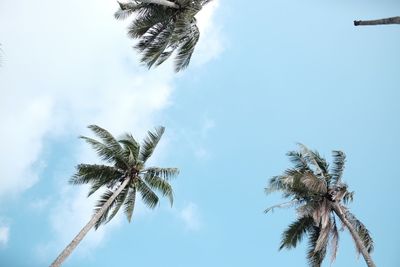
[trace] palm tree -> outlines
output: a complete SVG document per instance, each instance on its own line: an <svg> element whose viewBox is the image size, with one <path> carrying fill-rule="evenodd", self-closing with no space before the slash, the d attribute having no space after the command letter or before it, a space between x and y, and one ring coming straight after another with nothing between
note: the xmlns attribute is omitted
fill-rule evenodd
<svg viewBox="0 0 400 267"><path fill-rule="evenodd" d="M141 61L149 67L158 66L168 59L175 50L175 71L178 72L184 69L188 66L195 47L199 39L200 35L195 16L202 8L206 4L212 0L176 0L172 1L164 0L138 0L125 3L119 3L119 9L115 14L115 18L120 19L125 19L130 15L135 14L132 22L128 28L128 34L131 38L140 40L134 47L142 56Z"/></svg>
<svg viewBox="0 0 400 267"><path fill-rule="evenodd" d="M373 25L377 25L392 24L400 24L400 16L396 16L398 17L393 17L381 19L375 20L355 20L354 23L355 26Z"/></svg>
<svg viewBox="0 0 400 267"><path fill-rule="evenodd" d="M83 139L92 146L102 160L112 165L80 164L76 167L77 171L69 182L74 185L87 184L91 185L88 197L101 188L107 188L101 196L94 210L94 215L90 220L63 251L51 265L51 267L60 266L63 262L71 253L93 226L96 229L101 225L109 222L117 213L123 205L129 223L131 220L137 196L139 193L144 203L151 209L155 208L159 201L156 191L160 192L164 196L168 198L172 206L173 200L173 193L171 185L169 183L170 179L178 174L178 169L172 168L145 167L146 162L152 154L156 146L164 133L164 127L159 127L153 132L149 131L141 146L137 143L131 134L126 134L117 140L106 130L95 125L88 126L102 141L91 138L82 136Z"/></svg>
<svg viewBox="0 0 400 267"><path fill-rule="evenodd" d="M353 200L354 192L348 191L348 186L341 180L345 164L345 154L340 151L333 151L333 163L331 169L323 157L315 151L311 151L301 144L300 151L292 151L287 153L294 167L285 171L283 175L272 177L266 190L267 194L277 191L282 192L284 198L291 199L288 202L270 207L264 211L269 212L275 208L296 207L298 217L283 233L280 248L294 248L302 239L304 235L308 233L309 245L307 257L311 267L319 267L324 259L330 241L332 254L331 262L335 261L339 235L336 216L350 232L356 246L357 251L362 254L369 267L376 267L370 255L373 249L373 241L368 230L347 208L346 204Z"/></svg>

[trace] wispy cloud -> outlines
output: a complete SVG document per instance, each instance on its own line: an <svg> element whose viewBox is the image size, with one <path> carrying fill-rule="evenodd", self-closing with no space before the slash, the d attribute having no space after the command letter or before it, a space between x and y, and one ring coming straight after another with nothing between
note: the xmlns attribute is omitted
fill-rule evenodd
<svg viewBox="0 0 400 267"><path fill-rule="evenodd" d="M200 230L202 226L202 222L201 222L199 210L196 204L192 202L189 202L179 213L179 218L184 222L185 226L186 229L192 231L196 231Z"/></svg>
<svg viewBox="0 0 400 267"><path fill-rule="evenodd" d="M9 239L10 227L8 226L1 226L0 224L0 248L5 247L8 243Z"/></svg>

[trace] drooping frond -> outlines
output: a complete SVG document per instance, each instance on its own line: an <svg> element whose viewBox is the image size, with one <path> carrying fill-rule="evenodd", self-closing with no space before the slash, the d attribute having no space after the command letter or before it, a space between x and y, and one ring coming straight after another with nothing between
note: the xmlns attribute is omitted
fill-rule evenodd
<svg viewBox="0 0 400 267"><path fill-rule="evenodd" d="M106 190L100 198L97 203L94 209L94 213L96 214L112 196L114 192L110 190ZM114 201L105 211L99 219L95 224L95 229L97 230L100 225L107 222L108 215L113 206L115 202L115 199Z"/></svg>
<svg viewBox="0 0 400 267"><path fill-rule="evenodd" d="M313 226L314 220L310 217L302 217L297 220L291 224L289 226L283 233L282 235L282 239L281 244L279 250L280 250L284 248L290 249L291 248L295 248L298 243L302 240L302 238L309 228Z"/></svg>
<svg viewBox="0 0 400 267"><path fill-rule="evenodd" d="M321 267L321 265L326 254L327 246L321 248L323 249L316 251L315 250L316 244L320 234L320 228L315 226L314 226L309 229L309 240L307 256L309 263L311 267Z"/></svg>
<svg viewBox="0 0 400 267"><path fill-rule="evenodd" d="M154 150L161 138L165 130L165 128L161 126L156 128L154 132L148 131L148 135L144 140L140 150L139 158L142 162L146 162L147 160L152 154Z"/></svg>
<svg viewBox="0 0 400 267"><path fill-rule="evenodd" d="M342 177L345 165L346 160L346 156L344 152L340 151L332 151L333 163L331 170L331 175L333 183L336 184L340 182Z"/></svg>
<svg viewBox="0 0 400 267"><path fill-rule="evenodd" d="M275 209L280 208L289 208L300 204L301 202L299 200L295 199L294 200L286 202L271 206L264 210L264 213L273 212Z"/></svg>
<svg viewBox="0 0 400 267"><path fill-rule="evenodd" d="M350 212L346 209L342 208L346 210L346 216L349 221L357 232L364 245L368 252L369 253L373 252L374 247L374 243L369 231L368 230L362 222L360 221ZM357 251L359 249L356 244Z"/></svg>
<svg viewBox="0 0 400 267"><path fill-rule="evenodd" d="M196 45L200 37L200 32L196 24L195 25L196 21L193 17L193 21L187 26L186 33L185 37L181 39L179 47L177 51L177 52L175 60L175 71L178 72L181 70L185 69L189 65L191 57L194 51Z"/></svg>
<svg viewBox="0 0 400 267"><path fill-rule="evenodd" d="M111 221L118 212L121 207L124 203L127 196L128 194L129 188L127 185L116 198L114 201L112 213L109 215L106 222L107 222Z"/></svg>
<svg viewBox="0 0 400 267"><path fill-rule="evenodd" d="M139 179L138 179L135 185L137 189L137 190L141 195L143 201L148 207L152 209L156 207L159 201L159 199L155 192L143 181Z"/></svg>
<svg viewBox="0 0 400 267"><path fill-rule="evenodd" d="M124 204L125 208L124 210L126 215L129 222L131 222L132 217L135 205L136 197L136 189L137 188L134 187L130 188L129 192Z"/></svg>
<svg viewBox="0 0 400 267"><path fill-rule="evenodd" d="M171 185L164 179L151 173L148 173L144 175L144 179L151 189L158 191L164 196L168 197L169 200L172 207L173 201L173 191Z"/></svg>
<svg viewBox="0 0 400 267"><path fill-rule="evenodd" d="M331 241L330 247L331 251L331 263L333 263L335 261L337 253L338 247L339 235L337 226L336 221L334 215L332 215L332 226L330 235Z"/></svg>
<svg viewBox="0 0 400 267"><path fill-rule="evenodd" d="M134 13L136 15L128 28L128 35L132 38L140 41L134 46L142 56L141 61L146 64L148 68L160 65L172 55L176 50L175 65L175 71L180 71L187 67L199 38L199 31L196 25L196 21L195 16L208 1L200 0L177 0L173 2L179 6L179 8L175 8L149 3L132 2L119 4L119 9L115 14L116 19L124 19Z"/></svg>
<svg viewBox="0 0 400 267"><path fill-rule="evenodd" d="M99 183L103 185L107 185L111 181L120 179L123 174L121 171L113 167L104 165L88 164L80 164L76 166L76 172L69 181L70 184L77 185L91 183Z"/></svg>

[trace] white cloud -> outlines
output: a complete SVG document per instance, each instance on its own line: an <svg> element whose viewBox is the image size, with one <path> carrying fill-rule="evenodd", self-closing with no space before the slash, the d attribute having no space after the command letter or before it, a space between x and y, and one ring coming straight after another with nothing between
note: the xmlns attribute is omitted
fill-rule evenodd
<svg viewBox="0 0 400 267"><path fill-rule="evenodd" d="M186 229L192 231L197 231L201 229L202 223L201 223L199 211L197 205L191 202L190 201L179 213L179 218L184 222L185 226Z"/></svg>
<svg viewBox="0 0 400 267"><path fill-rule="evenodd" d="M205 5L203 9L200 11L196 17L201 34L201 36L195 51L193 58L193 65L200 65L204 64L213 59L223 52L225 44L226 43L223 36L222 32L222 28L221 24L215 21L219 14L217 14L220 3L220 0L214 0L209 3Z"/></svg>
<svg viewBox="0 0 400 267"><path fill-rule="evenodd" d="M140 136L156 123L158 114L171 105L170 98L174 88L174 75L171 61L157 69L149 71L145 68L139 66L136 52L131 49L132 41L126 35L125 24L114 20L113 14L117 7L116 1L102 0L73 0L69 1L51 0L43 0L40 4L27 0L16 1L2 0L0 6L0 33L4 60L0 72L0 121L2 128L0 135L0 158L2 173L0 177L0 202L11 195L17 195L34 185L39 179L40 168L39 161L46 137L61 138L81 135L87 124L98 124L117 134L129 131ZM75 190L66 189L64 182L59 189L62 197L51 203L43 202L36 206L48 205L51 210L50 219L51 226L56 236L55 242L42 244L36 249L48 258L49 251L66 243L86 222L92 213L93 203L86 200L86 188ZM202 33L198 48L195 53L194 64L201 65L215 57L222 49L220 38L220 27L213 27L213 17L219 2L215 0L206 7L198 16L200 29ZM95 232L91 232L83 245L82 251L88 251L100 244L105 235L105 231L118 225L118 218L114 224ZM83 152L75 160L86 162L90 157L85 146L76 150ZM62 182L68 178L63 176Z"/></svg>
<svg viewBox="0 0 400 267"><path fill-rule="evenodd" d="M10 228L7 226L0 226L0 248L6 246L8 244L9 238L9 234Z"/></svg>

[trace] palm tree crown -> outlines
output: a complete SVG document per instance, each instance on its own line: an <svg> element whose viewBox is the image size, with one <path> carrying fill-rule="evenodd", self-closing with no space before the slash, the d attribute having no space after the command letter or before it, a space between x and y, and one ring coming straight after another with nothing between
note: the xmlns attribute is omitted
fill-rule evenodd
<svg viewBox="0 0 400 267"><path fill-rule="evenodd" d="M333 165L329 167L327 161L315 151L311 151L304 146L300 144L300 151L292 151L287 153L294 167L285 171L283 175L275 176L270 179L268 187L265 189L267 194L277 191L282 192L284 198L290 199L290 201L285 203L268 208L265 212L269 212L275 208L288 207L296 207L298 218L283 233L280 248L294 248L302 239L305 234L308 234L309 246L307 257L311 266L316 267L320 266L326 254L330 240L332 255L331 262L335 260L338 244L338 227L336 221L336 215L342 221L343 225L349 229L355 241L357 250L369 257L369 253L373 250L373 241L367 229L345 206L348 202L352 201L354 193L349 191L347 186L342 180L342 176L345 164L345 154L340 151L333 151ZM368 266L375 266L370 258L371 265L367 262Z"/></svg>
<svg viewBox="0 0 400 267"><path fill-rule="evenodd" d="M128 29L128 34L131 38L140 40L135 46L142 56L141 61L146 64L148 68L159 65L169 58L174 51L176 51L175 62L175 71L178 72L188 66L195 47L199 39L200 35L195 16L209 0L179 0L169 1L140 0L136 1L130 1L126 3L119 3L119 9L115 14L116 19L124 19L135 13L133 20ZM166 1L167 5L157 3Z"/></svg>
<svg viewBox="0 0 400 267"><path fill-rule="evenodd" d="M88 126L102 141L91 138L82 136L82 138L94 148L101 159L112 165L82 164L78 164L76 174L71 178L70 183L75 184L90 184L91 188L88 195L89 196L96 192L99 188L106 187L107 189L100 198L95 208L95 214L99 211L116 190L125 180L129 181L126 186L105 211L95 225L96 230L102 224L110 221L117 213L123 204L125 213L129 221L131 221L136 199L137 192L141 195L143 202L150 208L154 208L159 201L156 191L167 197L172 205L173 201L173 193L172 188L168 181L179 173L177 168L163 168L153 167L145 168L145 164L153 152L164 132L164 127L160 127L156 128L155 132L148 132L148 135L141 146L137 143L131 134L126 134L117 140L107 131L95 125Z"/></svg>
<svg viewBox="0 0 400 267"><path fill-rule="evenodd" d="M89 221L68 245L64 249L54 261L50 267L59 267L78 245L93 226L96 229L102 224L109 222L117 213L122 206L129 221L131 220L134 209L137 194L140 194L143 201L149 208L153 208L158 204L159 200L156 192L160 192L164 196L168 197L172 206L173 200L173 193L171 185L169 183L170 179L178 174L178 169L172 168L145 167L146 162L152 154L164 132L164 127L159 127L153 132L149 131L141 146L138 144L131 134L126 134L119 139L114 138L108 131L96 125L92 125L88 127L99 137L100 141L92 138L82 136L81 138L92 146L103 161L110 163L110 165L84 164L78 164L76 174L70 179L70 183L78 185L81 184L90 184L91 188L89 192L89 196L101 188L107 188L100 198L95 208L95 213Z"/></svg>

